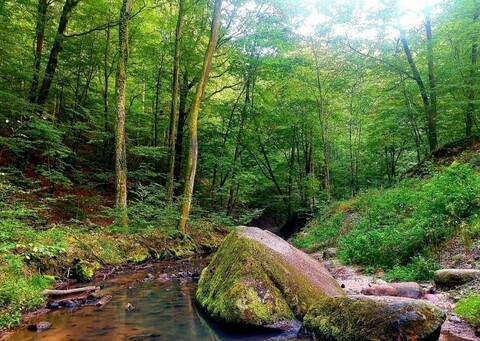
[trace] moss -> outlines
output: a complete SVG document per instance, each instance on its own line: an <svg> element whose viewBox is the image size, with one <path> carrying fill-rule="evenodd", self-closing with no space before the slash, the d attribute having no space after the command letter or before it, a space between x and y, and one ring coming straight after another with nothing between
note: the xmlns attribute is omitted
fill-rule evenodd
<svg viewBox="0 0 480 341"><path fill-rule="evenodd" d="M472 295L461 299L457 303L454 310L456 314L463 318L471 324L476 327L480 327L480 295Z"/></svg>
<svg viewBox="0 0 480 341"><path fill-rule="evenodd" d="M274 252L255 240L239 236L237 231L233 231L226 239L208 267L203 272L199 282L196 297L198 304L214 319L218 322L230 325L237 324L248 324L252 326L265 327L282 320L302 319L308 310L318 298L325 295L315 289L301 273L295 268L276 256Z"/></svg>
<svg viewBox="0 0 480 341"><path fill-rule="evenodd" d="M75 275L77 279L81 282L87 282L91 281L95 273L95 271L99 270L102 266L97 262L90 262L82 260L78 261L80 262L77 262L74 268Z"/></svg>
<svg viewBox="0 0 480 341"><path fill-rule="evenodd" d="M404 340L427 340L434 339L445 319L445 314L431 305L420 301L392 298L373 299L353 297L322 298L305 317L303 325L321 339L340 341L373 341Z"/></svg>

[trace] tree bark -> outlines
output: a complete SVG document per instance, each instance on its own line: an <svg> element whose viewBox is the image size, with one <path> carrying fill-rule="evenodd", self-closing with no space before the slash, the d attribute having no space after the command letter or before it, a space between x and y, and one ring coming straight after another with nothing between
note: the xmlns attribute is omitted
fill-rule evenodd
<svg viewBox="0 0 480 341"><path fill-rule="evenodd" d="M437 132L437 96L435 75L434 68L433 52L432 39L433 41L432 33L430 11L430 7L428 3L427 4L425 13L426 19L425 27L426 31L427 43L428 73L430 93L430 104L427 117L428 139L429 143L430 151L436 150L438 145Z"/></svg>
<svg viewBox="0 0 480 341"><path fill-rule="evenodd" d="M123 0L120 16L119 33L119 48L117 70L115 87L116 97L116 110L115 133L115 171L116 177L115 184L116 194L115 201L118 214L118 221L121 226L126 226L128 222L127 209L127 172L125 127L126 115L126 110L125 106L126 98L127 73L128 57L128 29L131 9L133 0Z"/></svg>
<svg viewBox="0 0 480 341"><path fill-rule="evenodd" d="M216 48L220 23L220 13L222 4L222 0L215 0L210 36L208 46L204 58L203 66L197 90L192 105L188 119L189 137L189 147L185 172L185 178L183 194L183 203L181 211L181 217L178 226L179 230L186 234L187 221L189 216L193 192L198 155L198 146L197 129L198 115L201 103L208 80L214 53Z"/></svg>
<svg viewBox="0 0 480 341"><path fill-rule="evenodd" d="M39 107L39 111L42 112L42 108L46 102L48 98L52 83L59 61L59 57L63 49L66 29L71 16L72 12L81 0L66 0L63 8L58 27L57 32L50 54L45 71L45 73L39 93L36 102Z"/></svg>
<svg viewBox="0 0 480 341"><path fill-rule="evenodd" d="M178 16L175 33L174 61L172 89L172 97L170 117L169 144L169 171L167 179L167 197L170 204L173 200L175 168L175 159L176 151L175 147L177 138L177 134L179 114L179 99L180 81L179 77L180 71L181 42L184 12L184 0L179 0L179 5Z"/></svg>
<svg viewBox="0 0 480 341"><path fill-rule="evenodd" d="M466 136L471 137L473 133L473 128L475 108L475 98L476 96L475 91L475 87L477 79L477 65L478 47L477 38L478 37L474 36L472 44L471 53L471 61L470 74L468 94L468 100L466 110ZM475 11L473 18L473 21L476 22L479 16L479 11Z"/></svg>
<svg viewBox="0 0 480 341"><path fill-rule="evenodd" d="M35 46L35 51L33 71L33 77L31 85L30 93L30 97L29 99L30 103L36 103L40 74L42 52L45 38L46 16L48 7L50 3L48 0L38 0L38 10L36 27Z"/></svg>

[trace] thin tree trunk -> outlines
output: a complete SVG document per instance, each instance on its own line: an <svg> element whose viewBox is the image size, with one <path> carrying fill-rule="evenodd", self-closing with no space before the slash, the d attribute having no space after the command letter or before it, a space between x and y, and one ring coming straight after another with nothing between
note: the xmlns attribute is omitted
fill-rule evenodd
<svg viewBox="0 0 480 341"><path fill-rule="evenodd" d="M427 122L428 132L428 139L429 143L430 151L436 150L438 145L437 132L437 96L435 74L434 69L432 33L430 11L430 5L427 3L425 15L426 17L425 30L426 28L427 46L428 68L428 73L430 93L430 106L428 112Z"/></svg>
<svg viewBox="0 0 480 341"><path fill-rule="evenodd" d="M109 120L108 116L109 112L109 80L111 72L109 70L108 58L111 32L109 25L106 30L106 39L103 60L103 77L104 85L103 94L104 108L103 112L104 116L104 133L105 135L103 143L103 159L106 165L108 163L107 161L111 160L109 151L109 143L110 139L109 134ZM109 16L108 25L111 21L109 12Z"/></svg>
<svg viewBox="0 0 480 341"><path fill-rule="evenodd" d="M468 101L466 111L466 137L472 137L475 108L475 88L477 77L477 62L478 44L475 36L473 39L471 51L471 61L470 74L468 94ZM475 23L478 20L479 14L477 10L472 18Z"/></svg>
<svg viewBox="0 0 480 341"><path fill-rule="evenodd" d="M179 8L175 34L174 61L173 75L172 92L172 97L170 117L169 144L169 170L167 178L167 197L170 204L173 200L175 168L175 157L176 151L175 147L177 138L177 134L179 114L179 99L180 81L179 77L180 71L181 41L183 24L184 8L184 0L179 0Z"/></svg>
<svg viewBox="0 0 480 341"><path fill-rule="evenodd" d="M323 149L323 176L324 188L327 202L331 202L331 190L330 167L330 152L328 147L326 114L324 97L320 74L320 67L318 59L317 52L312 41L312 46L315 60L316 74L317 87L318 95L319 116L321 132L321 137Z"/></svg>
<svg viewBox="0 0 480 341"><path fill-rule="evenodd" d="M36 102L40 75L41 61L45 37L46 17L47 11L49 4L48 0L38 0L38 13L36 26L35 49L35 56L33 70L33 77L31 85L30 94L29 100L31 104Z"/></svg>
<svg viewBox="0 0 480 341"><path fill-rule="evenodd" d="M128 222L127 209L127 171L125 127L126 115L126 110L125 106L126 98L127 69L128 61L128 29L131 9L133 0L123 0L122 8L120 13L119 36L119 50L115 88L116 96L116 110L115 133L115 170L116 178L115 182L116 194L116 208L119 215L118 221L121 226L126 226Z"/></svg>
<svg viewBox="0 0 480 341"><path fill-rule="evenodd" d="M207 50L204 59L202 71L197 90L188 119L189 135L189 147L185 173L185 178L183 196L183 203L181 211L181 217L178 226L179 230L186 234L187 221L189 216L193 192L195 177L198 155L198 149L197 128L198 114L209 76L214 53L216 48L220 23L220 15L222 0L215 0L210 36Z"/></svg>
<svg viewBox="0 0 480 341"><path fill-rule="evenodd" d="M45 74L43 80L36 102L39 106L39 112L43 111L42 107L46 102L48 98L52 83L59 61L59 57L63 49L66 29L73 10L81 0L66 0L62 12L57 32L50 54L45 71Z"/></svg>

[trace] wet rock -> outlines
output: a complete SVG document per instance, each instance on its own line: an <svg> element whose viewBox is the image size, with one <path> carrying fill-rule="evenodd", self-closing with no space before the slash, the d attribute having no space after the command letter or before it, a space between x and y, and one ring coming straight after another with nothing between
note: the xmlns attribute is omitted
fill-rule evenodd
<svg viewBox="0 0 480 341"><path fill-rule="evenodd" d="M362 293L366 295L377 296L398 296L398 293L396 289L389 285L375 285L370 287L362 289Z"/></svg>
<svg viewBox="0 0 480 341"><path fill-rule="evenodd" d="M472 269L443 269L435 272L434 280L437 287L445 289L452 289L465 284L473 281L480 278L480 270Z"/></svg>
<svg viewBox="0 0 480 341"><path fill-rule="evenodd" d="M333 341L339 340L346 341L369 341L374 340L378 341L407 340L428 341L439 340L441 326L447 317L445 313L426 301L406 298L366 296L357 295L345 297L327 297L320 300L309 312L304 319L304 327L313 333L318 339Z"/></svg>
<svg viewBox="0 0 480 341"><path fill-rule="evenodd" d="M48 301L46 304L46 308L49 309L58 309L60 306L58 302L52 301Z"/></svg>
<svg viewBox="0 0 480 341"><path fill-rule="evenodd" d="M26 328L31 331L41 332L50 328L52 323L44 321L36 324L35 324L30 325Z"/></svg>
<svg viewBox="0 0 480 341"><path fill-rule="evenodd" d="M64 300L66 301L62 301L58 304L60 304L60 306L62 306L66 308L73 308L77 306L78 304L75 302L71 300Z"/></svg>
<svg viewBox="0 0 480 341"><path fill-rule="evenodd" d="M199 281L196 297L197 302L210 317L221 324L234 328L240 326L242 330L260 328L285 330L291 327L296 319L301 320L312 305L323 297L344 295L343 291L331 275L320 263L272 233L252 227L241 226L231 233L225 240L207 268L203 271Z"/></svg>
<svg viewBox="0 0 480 341"><path fill-rule="evenodd" d="M127 303L125 307L126 312L127 311L131 311L135 309L135 305L134 307L131 303Z"/></svg>
<svg viewBox="0 0 480 341"><path fill-rule="evenodd" d="M390 283L389 285L394 288L395 288L397 292L399 297L413 298L417 299L423 296L424 292L420 285L418 283L414 282L403 282L399 283Z"/></svg>

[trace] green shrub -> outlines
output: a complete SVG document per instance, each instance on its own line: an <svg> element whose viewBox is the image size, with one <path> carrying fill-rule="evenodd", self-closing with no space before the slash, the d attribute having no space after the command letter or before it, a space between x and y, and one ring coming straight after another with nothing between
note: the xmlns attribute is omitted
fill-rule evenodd
<svg viewBox="0 0 480 341"><path fill-rule="evenodd" d="M463 318L474 326L479 327L480 325L480 295L470 295L458 301L456 305L454 310L456 314Z"/></svg>
<svg viewBox="0 0 480 341"><path fill-rule="evenodd" d="M361 194L354 200L334 204L322 215L317 218L318 223L308 228L294 238L295 245L304 248L322 248L337 243L339 257L342 261L390 270L390 278L416 278L423 281L431 278L431 271L435 268L435 264L419 256L424 256L432 249L457 233L462 234L467 244L479 232L478 215L480 211L480 175L468 165L455 163L425 180L414 179L401 182L395 188L370 190ZM355 217L353 222L348 221L347 217Z"/></svg>
<svg viewBox="0 0 480 341"><path fill-rule="evenodd" d="M385 280L393 282L396 281L404 281L408 282L413 281L417 282L428 281L432 281L434 277L434 272L442 267L433 260L421 256L417 256L412 258L412 262L404 266L399 265L395 265L392 269L386 272L385 277L384 275Z"/></svg>
<svg viewBox="0 0 480 341"><path fill-rule="evenodd" d="M323 220L321 224L317 223L307 229L304 233L295 235L292 241L294 245L303 249L318 250L335 244L335 242L339 235L342 228L342 224L345 213L341 212L338 212Z"/></svg>

